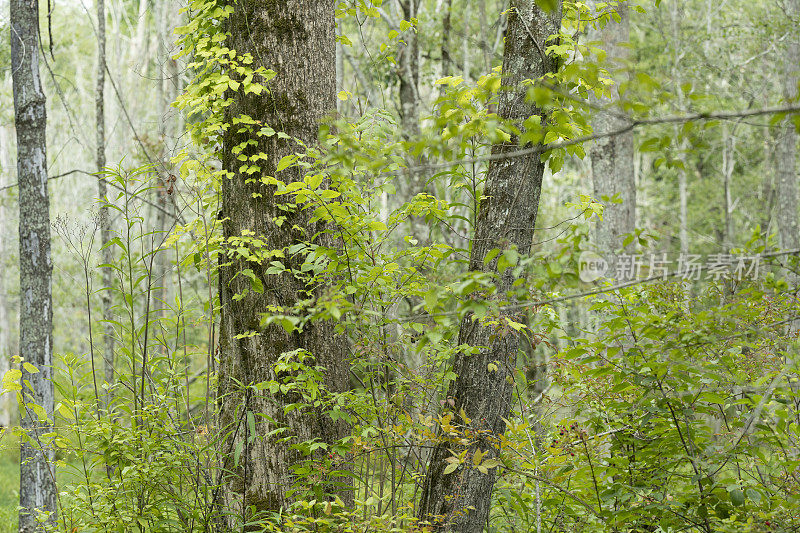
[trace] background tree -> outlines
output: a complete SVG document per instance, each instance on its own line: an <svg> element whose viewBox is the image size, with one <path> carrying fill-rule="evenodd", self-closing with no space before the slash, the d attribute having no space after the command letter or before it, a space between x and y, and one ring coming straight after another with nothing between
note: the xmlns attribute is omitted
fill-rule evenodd
<svg viewBox="0 0 800 533"><path fill-rule="evenodd" d="M109 208L106 203L108 192L108 187L103 174L106 164L105 107L106 42L106 25L105 0L96 0L97 32L97 56L95 98L96 144L96 170L99 175L98 180L98 197L101 203L99 210L100 242L102 250L102 260L104 265L110 265L113 260L113 250L110 243L111 237L111 224ZM101 282L104 289L101 294L102 304L102 316L104 321L103 332L104 379L110 385L114 383L114 353L115 339L112 321L112 293L110 289L113 282L113 273L111 267L104 267Z"/></svg>
<svg viewBox="0 0 800 533"><path fill-rule="evenodd" d="M776 157L777 169L777 195L778 199L777 218L781 247L788 249L797 249L800 245L800 225L798 221L798 189L797 148L798 136L792 120L788 120L780 127ZM800 0L787 0L784 4L788 30L785 54L785 69L782 76L783 97L788 102L796 102L798 97L798 84L800 84L800 33L797 29L800 25Z"/></svg>
<svg viewBox="0 0 800 533"><path fill-rule="evenodd" d="M600 199L606 196L610 199L617 195L620 203L608 201L604 202L603 220L597 222L595 239L599 249L609 263L608 276L612 278L616 275L616 254L622 247L624 235L633 233L636 226L636 187L633 162L634 150L633 131L612 135L594 141L589 151L591 162L594 197ZM591 36L591 40L597 40L605 53L606 64L614 84L608 87L608 96L593 100L600 107L593 115L593 130L598 133L608 133L623 129L627 124L623 108L620 104L620 85L625 82L624 69L628 67L630 19L628 2L622 2L606 10L597 8L597 4L607 5L603 3L596 3L596 16L601 19L602 28Z"/></svg>

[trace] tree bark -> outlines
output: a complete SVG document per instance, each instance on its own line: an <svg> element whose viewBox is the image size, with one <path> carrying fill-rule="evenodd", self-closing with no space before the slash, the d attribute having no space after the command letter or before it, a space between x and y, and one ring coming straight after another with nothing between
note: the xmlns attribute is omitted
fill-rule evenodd
<svg viewBox="0 0 800 533"><path fill-rule="evenodd" d="M10 0L11 42L11 64L17 144L17 166L19 189L20 328L20 354L23 359L37 368L37 372L29 372L23 367L21 380L25 402L40 405L51 420L54 407L54 388L52 380L52 264L50 246L49 200L46 152L46 100L40 76L38 59L39 41L38 1ZM51 465L54 459L53 447L37 445L41 435L52 431L52 423L40 419L31 408L25 408L22 413L22 426L36 445L25 442L21 447L19 531L24 533L44 530L36 521L37 511L49 512L49 523L54 526L56 515L56 487Z"/></svg>
<svg viewBox="0 0 800 533"><path fill-rule="evenodd" d="M776 161L778 165L777 174L777 195L778 201L777 220L781 247L785 249L797 249L800 245L798 210L797 133L791 121L787 119L780 129L777 148ZM797 30L798 19L800 18L800 0L788 0L786 4L787 14L792 20L794 30L788 37L789 42L786 52L786 59L783 77L783 90L784 98L789 101L795 101L798 97L798 81L800 81L800 34Z"/></svg>
<svg viewBox="0 0 800 533"><path fill-rule="evenodd" d="M466 465L472 465L472 458L477 449L487 453L486 458L497 457L496 437L505 431L505 421L511 409L514 370L520 345L520 335L509 328L480 324L468 316L461 321L458 345L484 346L475 354L460 352L455 356L454 369L458 377L451 386L447 396L453 399L454 424L458 423L462 409L469 419L462 429L470 431L473 439L467 448ZM516 247L520 254L528 254L531 247L545 166L536 153L523 158L500 159L491 161L487 174L484 197L479 209L470 261L471 271L498 272L496 258L485 264L484 259L491 250ZM497 468L485 474L472 467L461 466L451 474L444 474L447 457L466 449L456 441L442 441L434 448L417 513L420 518L432 521L437 528L463 532L480 533L487 522ZM548 37L560 31L561 3L553 14L542 13L533 0L513 0L509 17L503 64L503 84L508 90L500 95L499 114L507 119L521 122L533 114L544 117L544 113L526 103L522 81L527 78L536 79L556 69L556 60L540 55ZM498 275L496 296L501 302L506 300L514 282L512 268ZM499 155L518 149L518 139L514 137L508 142L495 145L491 153ZM518 316L514 319L520 323L525 319Z"/></svg>
<svg viewBox="0 0 800 533"><path fill-rule="evenodd" d="M608 277L614 278L616 273L616 254L622 248L623 236L635 230L636 189L635 185L633 160L634 152L633 131L596 140L589 150L592 168L594 194L596 198L618 194L623 203L605 202L602 221L598 221L595 236L598 249L605 257L609 264ZM629 41L629 9L627 3L621 3L615 9L622 20L618 23L612 19L599 31L597 37L606 51L611 73L627 61L630 51L624 44ZM626 124L618 105L620 97L618 81L610 87L610 96L595 102L604 106L611 112L596 112L593 121L593 130L598 133L622 129Z"/></svg>
<svg viewBox="0 0 800 533"><path fill-rule="evenodd" d="M293 395L259 395L245 391L241 385L276 379L273 366L281 354L299 349L307 350L325 370L324 383L330 392L344 392L348 386L347 354L343 336L334 336L334 326L329 320L306 323L302 332L287 333L278 326L260 327L260 316L272 306L289 308L304 298L318 298L326 289L322 282L312 288L288 272L267 275L269 260L258 262L235 255L220 262L219 277L221 316L219 400L221 404L220 427L229 432L228 449L244 448L238 465L231 459L226 466L233 473L225 479L222 504L230 511L244 512L242 506L254 506L257 511L276 510L292 502L286 491L293 481L291 466L299 460L297 453L271 436L248 441L247 411L274 418L275 425L262 416L255 417L256 434L263 436L281 424L302 442L314 438L329 444L346 435L347 428L341 423L335 423L319 409L283 413L283 406L299 400ZM228 93L233 102L227 111L226 123L245 113L312 146L316 143L321 118L336 111L336 97L334 0L246 0L238 3L227 22L228 46L241 54L250 53L278 75L269 83L269 94ZM318 225L311 225L307 211L281 209L281 197L272 196L276 189L239 172L241 163L231 149L243 142L259 138L259 145L245 149L244 155L267 154L267 160L260 161L262 176L272 176L286 183L301 180L304 174L294 167L275 172L280 158L298 151L296 143L273 136L258 138L234 126L228 129L223 142L223 167L233 177L222 180L223 234L226 239L240 237L248 233L265 242L264 250L284 250L286 267L298 271L304 259L288 252L288 248L295 243L312 241L323 246L333 246L333 239ZM250 291L250 280L239 273L250 268L263 283L263 293ZM350 491L339 494L346 503L353 500ZM275 222L280 215L288 218L281 225ZM247 293L237 300L234 295ZM252 331L255 336L241 336Z"/></svg>
<svg viewBox="0 0 800 533"><path fill-rule="evenodd" d="M670 4L669 21L672 40L672 51L671 74L674 90L677 97L677 106L680 113L685 111L684 95L681 87L682 81L680 65L685 54L682 44L681 33L681 22L685 16L683 7L678 1ZM689 246L688 193L688 178L686 170L678 167L679 213L679 238L680 254L685 257L689 254ZM684 138L680 143L677 157L685 163L685 154L688 149L688 141ZM673 135L675 139L679 139L679 125L673 125Z"/></svg>
<svg viewBox="0 0 800 533"><path fill-rule="evenodd" d="M441 51L441 77L445 77L451 75L450 37L452 22L451 23L452 5L452 0L445 0L443 8L442 30Z"/></svg>
<svg viewBox="0 0 800 533"><path fill-rule="evenodd" d="M96 170L100 174L106 166L105 140L105 122L104 115L105 101L104 96L106 61L106 28L105 5L104 0L96 0L97 22L97 65L95 99L96 125ZM103 341L104 375L105 381L111 386L114 382L115 377L114 361L115 339L113 326L110 322L113 318L112 311L112 300L113 270L109 267L102 267L102 288L101 297L103 328ZM98 179L98 194L100 203L99 214L101 257L102 264L109 265L113 262L113 247L108 245L112 237L109 208L105 205L107 200L107 187L105 176L101 174ZM110 405L112 395L110 386L107 390L106 404Z"/></svg>
<svg viewBox="0 0 800 533"><path fill-rule="evenodd" d="M734 206L732 198L732 181L736 163L735 152L736 139L733 135L734 132L729 132L727 125L723 125L723 151L722 158L723 190L724 196L723 200L724 222L723 251L730 252L734 244L733 212Z"/></svg>

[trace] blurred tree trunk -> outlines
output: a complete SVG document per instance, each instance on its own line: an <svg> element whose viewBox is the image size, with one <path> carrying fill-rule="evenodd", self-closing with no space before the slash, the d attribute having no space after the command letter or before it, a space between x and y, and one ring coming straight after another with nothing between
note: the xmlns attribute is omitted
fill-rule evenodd
<svg viewBox="0 0 800 533"><path fill-rule="evenodd" d="M500 328L495 324L481 324L469 315L461 321L458 345L483 346L477 353L457 353L453 368L458 377L446 395L454 402L452 423L479 435L467 446L465 465L445 475L446 459L466 450L459 442L443 441L434 448L417 516L435 523L441 528L461 532L480 533L486 525L497 469L493 468L484 474L472 466L475 452L484 451L487 459L498 456L494 437L503 434L512 405L513 375L520 346L520 335L510 328ZM469 267L471 271L497 272L497 257L485 264L484 259L491 250L515 247L521 255L528 254L531 248L545 166L537 153L523 157L493 160L490 164L477 220ZM546 49L546 39L560 30L561 2L553 14L541 12L533 0L513 0L508 23L503 64L504 77L502 85L511 89L500 94L498 112L504 118L520 122L534 114L544 117L543 111L531 107L525 100L526 91L521 82L526 79L536 79L556 69L556 60L543 57L538 50ZM496 287L498 300L506 300L514 282L513 269L507 269L499 276ZM517 138L513 138L508 142L495 145L491 153L495 156L518 150ZM517 323L525 321L523 312L512 316ZM460 414L462 410L470 420L463 423ZM511 316L501 313L501 323Z"/></svg>
<svg viewBox="0 0 800 533"><path fill-rule="evenodd" d="M105 0L96 0L97 24L97 66L95 100L96 122L96 172L101 173L106 166L105 137L105 97L106 41L106 27ZM115 343L114 327L110 322L113 318L112 311L112 300L113 270L109 267L103 267L102 272L102 279L101 284L103 288L101 296L103 327L103 337L104 379L109 385L113 384L115 379L114 357ZM113 248L109 243L112 237L109 208L105 205L107 194L107 184L103 175L98 178L98 195L101 203L99 213L101 256L102 264L109 265L114 261ZM111 404L111 388L107 393L106 403Z"/></svg>
<svg viewBox="0 0 800 533"><path fill-rule="evenodd" d="M151 293L150 312L153 319L152 340L159 353L163 355L166 349L165 332L161 321L169 304L169 250L160 249L170 230L168 219L172 219L174 202L172 196L174 189L172 178L171 151L170 143L176 136L177 131L175 121L170 118L170 106L177 96L179 78L175 61L171 57L171 36L174 26L171 21L178 18L178 9L171 0L162 0L158 3L155 15L156 21L156 98L158 117L157 185L153 190L153 213L155 220L153 239L154 255L151 274Z"/></svg>
<svg viewBox="0 0 800 533"><path fill-rule="evenodd" d="M403 134L408 139L417 140L420 132L419 119L419 43L416 25L404 33L401 40L405 43L399 46L397 59L398 63L399 93ZM418 17L419 0L398 0L403 19L410 22Z"/></svg>
<svg viewBox="0 0 800 533"><path fill-rule="evenodd" d="M221 404L220 427L229 433L228 450L243 449L237 464L231 456L225 466L231 473L224 481L222 503L227 511L245 514L246 505L259 511L278 510L292 502L286 491L294 481L291 468L299 459L297 452L272 437L247 439L252 427L260 437L282 425L301 442L314 438L330 444L346 435L348 429L341 423L335 423L318 407L284 413L284 405L300 401L296 394L252 394L241 386L276 379L274 365L281 354L304 349L315 357L315 364L325 367L324 384L329 391L342 392L348 389L349 370L344 336L334 336L334 325L329 321L308 322L301 332L288 333L278 325L260 327L261 315L272 306L290 308L305 298L318 299L327 288L321 283L312 288L289 272L266 274L270 261L256 262L236 254L221 261L219 276L221 315L219 398ZM336 111L336 97L334 0L246 0L238 3L227 22L228 46L240 55L251 54L277 73L266 94L228 93L233 102L226 112L226 123L245 113L312 146L317 142L320 119ZM287 256L283 261L288 269L299 271L304 259L285 251L294 244L312 239L321 246L331 246L335 243L319 224L311 224L309 211L284 211L273 188L238 171L241 164L232 148L255 137L234 127L228 129L223 142L223 168L233 176L222 183L223 236L227 239L242 237L247 232L264 242L264 250L283 250ZM276 173L276 167L281 158L299 150L294 142L276 137L260 137L258 146L246 148L244 155L267 154L261 163L261 175L273 176L286 183L302 180L304 173L294 166ZM250 268L265 287L262 293L253 292L249 279L240 273ZM340 495L345 502L352 502L352 493L344 490ZM260 414L249 424L247 412ZM280 226L275 221L278 216L288 217ZM242 77L231 71L231 77Z"/></svg>
<svg viewBox="0 0 800 533"><path fill-rule="evenodd" d="M778 200L777 219L781 247L785 249L795 249L800 247L800 225L798 221L798 192L797 147L798 136L792 120L785 120L780 129L776 156L777 170L777 196ZM797 27L800 22L800 0L786 0L786 14L791 19L790 23L793 30L789 34L783 78L783 96L788 101L796 101L798 97L798 82L800 82L800 32Z"/></svg>
<svg viewBox="0 0 800 533"><path fill-rule="evenodd" d="M11 346L11 325L9 315L9 290L6 276L1 276L0 281L0 375L4 375L10 366ZM10 126L0 126L0 176L13 176L11 158ZM11 398L9 394L3 394L0 398L0 426L7 428L10 424L10 411L9 406ZM5 271L10 251L10 247L6 241L8 234L0 231L0 267ZM9 227L5 208L6 197L0 195L0 228ZM0 183L5 183L6 179L1 179Z"/></svg>
<svg viewBox="0 0 800 533"><path fill-rule="evenodd" d="M732 197L732 180L736 162L735 151L736 139L734 136L735 131L729 131L728 126L723 123L722 130L722 139L723 145L722 155L723 193L724 228L723 245L723 250L729 253L734 244L733 211L735 207Z"/></svg>
<svg viewBox="0 0 800 533"><path fill-rule="evenodd" d="M46 102L39 71L39 14L37 0L10 0L11 65L17 145L17 167L19 190L20 327L20 354L24 361L35 366L38 370L30 373L23 367L21 380L25 402L40 405L51 419L54 407L54 388L52 380L52 269L46 148ZM49 523L54 526L56 517L56 487L51 465L54 459L53 447L35 445L25 442L21 446L19 531L26 533L44 530L36 521L38 511L50 512ZM22 426L36 444L42 435L52 431L52 425L38 417L31 408L26 408L22 415Z"/></svg>
<svg viewBox="0 0 800 533"><path fill-rule="evenodd" d="M599 199L606 195L609 199L618 193L622 203L604 202L603 220L597 222L595 238L600 253L604 255L609 264L608 278L616 278L616 255L622 247L623 236L634 231L636 222L636 191L634 175L634 148L633 131L596 140L589 150L592 169L594 196ZM607 54L608 68L615 82L609 89L610 95L595 102L609 111L595 113L593 120L593 130L597 133L605 133L620 129L628 124L619 105L620 96L619 85L622 77L615 75L619 69L624 68L629 56L629 50L626 44L629 40L629 9L627 3L621 3L613 10L620 15L620 23L612 19L591 39L600 41Z"/></svg>
<svg viewBox="0 0 800 533"><path fill-rule="evenodd" d="M451 15L452 13L452 0L445 0L443 8L442 28L441 51L441 77L445 77L451 75L451 67L450 38L452 23Z"/></svg>
<svg viewBox="0 0 800 533"><path fill-rule="evenodd" d="M673 54L671 68L671 75L675 94L677 95L678 111L685 112L685 107L683 91L681 87L683 81L680 67L685 54L681 37L681 22L685 16L683 8L679 2L672 2L670 8L670 24L672 41L671 45ZM688 177L685 168L678 168L679 212L679 231L680 253L684 257L688 255L689 250L688 193ZM677 157L685 163L685 156L689 147L688 142L685 138L680 141ZM679 138L679 127L676 123L673 127L673 135L675 139Z"/></svg>

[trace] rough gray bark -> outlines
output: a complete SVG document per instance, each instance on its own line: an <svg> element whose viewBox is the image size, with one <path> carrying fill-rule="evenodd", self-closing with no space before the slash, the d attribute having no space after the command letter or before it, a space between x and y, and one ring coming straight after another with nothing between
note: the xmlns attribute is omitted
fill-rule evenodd
<svg viewBox="0 0 800 533"><path fill-rule="evenodd" d="M792 122L787 120L780 129L776 156L777 170L777 221L781 247L785 249L794 249L800 247L798 211L797 133ZM789 34L783 78L783 93L785 100L794 101L798 98L798 81L800 81L800 33L797 29L800 22L800 0L786 0L787 14L792 20L795 30Z"/></svg>
<svg viewBox="0 0 800 533"><path fill-rule="evenodd" d="M49 201L46 150L46 102L39 71L39 33L38 2L34 0L10 0L11 64L17 144L17 166L19 190L20 328L20 354L24 361L35 366L39 371L32 373L23 368L21 380L25 402L39 404L51 419L54 407L54 389L52 381L52 267L50 242ZM56 516L56 485L51 467L55 451L49 446L39 447L26 442L21 447L19 531L25 533L44 530L36 521L37 511L50 512L49 522L54 525ZM41 435L52 430L52 424L40 420L33 410L26 408L22 413L22 426L36 443Z"/></svg>
<svg viewBox="0 0 800 533"><path fill-rule="evenodd" d="M303 298L320 296L326 288L322 283L312 288L289 273L267 274L269 260L259 264L236 255L223 261L218 272L221 316L219 399L221 404L220 427L228 433L227 449L244 448L238 465L230 458L226 466L233 472L225 481L221 502L227 510L242 513L242 503L259 511L276 510L291 502L285 491L294 482L289 468L299 460L297 453L271 438L250 440L246 412L263 413L289 429L301 441L316 438L329 444L346 435L347 428L324 415L320 410L283 414L282 406L300 400L295 394L247 394L236 381L246 384L276 379L273 365L281 354L302 348L313 355L317 364L325 367L324 383L329 391L342 392L348 388L347 354L343 336L334 337L334 324L320 321L306 324L302 332L287 333L279 326L260 327L260 316L271 306L290 307ZM245 0L235 4L235 10L227 22L228 46L241 54L250 53L278 74L269 84L270 94L229 93L233 101L225 120L245 113L310 145L316 144L320 119L336 111L336 97L334 0ZM247 231L265 242L264 250L282 249L310 239L323 228L309 223L310 212L302 211L283 212L278 205L285 201L273 196L274 186L265 186L238 172L241 163L231 149L254 136L230 127L223 141L223 167L234 175L222 182L223 237L240 237ZM248 147L243 154L265 153L269 159L260 161L262 176L273 176L287 183L302 179L302 172L292 167L276 173L276 165L281 158L298 150L296 143L273 136L260 139L258 146ZM264 285L263 293L250 292L251 281L240 272L250 268ZM256 434L265 435L276 427L261 416L255 416ZM303 258L288 254L283 264L299 271ZM331 236L323 233L314 240L324 246L334 245ZM342 500L352 502L352 494L343 491ZM279 225L274 221L280 215L289 219ZM255 336L236 337L251 331L258 332ZM234 295L247 293L236 301Z"/></svg>
<svg viewBox="0 0 800 533"><path fill-rule="evenodd" d="M105 101L104 97L106 58L106 28L105 5L104 0L96 0L97 22L97 67L95 97L96 127L96 169L98 173L102 172L106 165L105 142L105 124L104 115ZM106 382L110 385L114 383L115 376L114 361L115 339L113 325L109 322L113 319L112 310L112 297L111 288L113 284L113 270L109 267L103 267L102 272L102 288L101 297L103 328L103 342L104 376ZM107 187L105 177L101 175L98 179L98 195L100 200L99 217L101 253L102 264L107 265L113 262L113 247L108 245L112 237L109 209L106 205ZM111 397L111 388L109 387L105 401L110 405Z"/></svg>
<svg viewBox="0 0 800 533"><path fill-rule="evenodd" d="M447 394L454 400L454 425L462 423L459 413L463 410L471 421L463 426L476 435L468 447L465 464L471 465L474 452L482 450L488 458L498 456L493 437L502 434L511 409L514 369L520 344L520 335L514 331L481 325L468 315L461 323L458 344L485 347L475 354L457 353L453 368L458 376ZM530 251L538 208L544 165L536 153L527 157L492 160L488 170L483 200L479 209L469 267L472 271L497 272L497 258L484 264L485 256L495 248L504 249L514 245L521 255ZM486 475L473 467L461 466L451 474L444 474L447 458L466 449L459 442L445 441L435 446L423 488L418 517L435 522L437 529L474 533L482 532L487 521L497 469L490 469ZM510 89L501 94L497 112L505 118L521 122L533 114L543 115L542 111L531 107L525 100L525 90L520 83L526 78L536 79L556 68L556 60L541 55L546 39L560 30L561 3L554 14L541 12L533 0L513 0L509 17L503 63L503 86ZM510 268L498 276L496 288L498 300L505 301L515 279ZM517 139L513 138L508 142L493 146L492 153L498 155L518 149ZM514 316L516 322L524 322L524 316ZM489 371L490 362L497 366L496 370Z"/></svg>
<svg viewBox="0 0 800 533"><path fill-rule="evenodd" d="M603 220L597 222L595 237L597 246L601 254L605 256L609 264L608 277L614 278L616 274L616 254L622 247L624 236L635 231L636 190L634 172L634 150L633 131L596 140L590 148L594 195L598 199L604 196L612 197L618 193L622 203L605 202ZM615 8L621 19L619 24L612 19L592 39L601 41L609 62L608 67L613 77L615 69L623 66L629 56L629 48L623 45L629 41L629 9L627 3L622 3ZM609 109L609 113L597 112L593 118L593 130L598 133L622 129L626 124L625 119L619 115L622 111L618 108L620 79L615 76L615 84L610 87L610 96L594 102Z"/></svg>

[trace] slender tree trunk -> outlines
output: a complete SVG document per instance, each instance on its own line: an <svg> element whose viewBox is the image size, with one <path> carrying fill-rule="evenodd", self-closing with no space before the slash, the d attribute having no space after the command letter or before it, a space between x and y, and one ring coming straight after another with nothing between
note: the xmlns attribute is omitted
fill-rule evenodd
<svg viewBox="0 0 800 533"><path fill-rule="evenodd" d="M168 215L173 204L170 193L172 184L170 173L171 163L170 142L176 132L169 121L170 107L176 96L173 76L177 75L169 52L171 28L170 16L177 17L177 9L173 10L173 6L171 0L160 0L156 13L157 84L156 89L156 97L158 113L158 133L159 139L157 187L153 191L153 197L155 224L153 238L153 247L159 248L165 239L168 229ZM151 297L150 310L153 321L152 339L159 353L163 354L165 349L164 343L160 341L163 331L159 318L163 317L168 300L168 290L169 250L156 249L152 264L151 279Z"/></svg>
<svg viewBox="0 0 800 533"><path fill-rule="evenodd" d="M462 424L460 414L462 410L470 420L462 425L477 436L467 447L466 462L453 472L445 474L446 459L464 450L463 445L456 441L440 442L434 449L422 493L418 516L436 523L441 528L467 533L481 533L487 521L497 469L493 468L484 474L472 466L474 453L480 450L489 458L497 456L496 437L505 431L505 420L511 411L513 375L520 343L519 333L492 325L483 325L469 315L461 322L458 345L483 346L476 354L457 353L453 367L458 377L447 394L454 400L452 424ZM483 200L479 208L469 270L497 273L497 258L485 264L484 259L491 250L516 247L520 254L529 254L538 209L544 166L537 154L528 157L493 160L489 166ZM521 122L533 114L543 115L542 111L531 107L525 100L525 90L520 83L527 78L537 78L556 69L554 58L540 56L539 50L544 49L546 39L560 30L561 4L553 14L541 12L533 0L513 0L509 18L503 62L503 85L512 89L500 95L499 112L501 116ZM506 300L514 282L513 269L507 269L497 278L497 299ZM495 145L491 153L498 155L518 149L517 138ZM500 315L501 325L509 315ZM525 319L515 315L516 322Z"/></svg>
<svg viewBox="0 0 800 533"><path fill-rule="evenodd" d="M442 29L441 52L441 77L449 76L451 72L450 38L451 30L451 24L452 0L445 0L443 8Z"/></svg>
<svg viewBox="0 0 800 533"><path fill-rule="evenodd" d="M337 20L336 33L337 38L336 47L336 90L337 94L344 90L344 44L337 39L342 36L342 27L343 23ZM340 113L343 108L344 101L337 99L337 109Z"/></svg>
<svg viewBox="0 0 800 533"><path fill-rule="evenodd" d="M0 281L0 375L4 375L9 368L11 352L11 325L9 317L9 308L8 287L7 276L1 276ZM10 127L4 126L0 128L0 176L12 176L10 132ZM10 395L4 394L0 399L0 426L5 427L10 426ZM7 233L0 230L0 269L4 270L9 267L6 262L11 250L7 240ZM5 198L0 195L0 228L8 227L5 208ZM0 183L5 183L6 179L0 179Z"/></svg>
<svg viewBox="0 0 800 533"><path fill-rule="evenodd" d="M798 189L797 148L798 136L791 120L786 120L780 129L776 155L777 171L777 196L778 200L777 219L781 248L794 249L800 247L798 215ZM798 81L800 81L800 31L797 30L800 17L800 0L787 0L787 14L792 20L794 30L788 37L789 43L786 52L785 70L783 76L783 92L785 100L796 101L798 97Z"/></svg>
<svg viewBox="0 0 800 533"><path fill-rule="evenodd" d="M774 162L775 156L775 152L773 146L773 135L765 135L764 140L764 163L765 177L762 183L761 195L760 224L761 233L764 245L768 247L768 237L771 233L770 228L773 222L772 215L775 204L775 176L778 170Z"/></svg>
<svg viewBox="0 0 800 533"><path fill-rule="evenodd" d="M466 3L463 15L464 32L462 35L462 52L463 58L462 74L465 80L471 80L471 63L473 50L470 41L471 35L470 30L472 11L472 6L468 3Z"/></svg>
<svg viewBox="0 0 800 533"><path fill-rule="evenodd" d="M636 190L634 175L634 148L633 131L596 140L592 145L589 152L591 160L594 194L597 199L606 196L610 198L618 193L622 203L604 202L603 220L598 222L596 228L596 242L599 250L606 258L609 264L608 277L614 278L616 274L616 255L622 247L624 235L631 233L635 230ZM601 41L607 54L609 70L613 76L615 69L623 67L629 56L629 49L625 45L629 40L629 11L627 3L622 3L615 8L621 19L619 24L612 19L599 31L595 39ZM618 105L620 97L619 86L620 79L615 79L616 83L610 87L610 97L601 99L596 103L609 109L609 113L597 112L593 120L593 130L599 133L621 129L625 124L625 119L618 115L622 112Z"/></svg>
<svg viewBox="0 0 800 533"><path fill-rule="evenodd" d="M732 197L732 180L735 167L735 138L732 133L728 131L727 125L723 125L723 160L722 171L723 175L724 209L725 224L724 228L723 249L728 253L733 246L734 233L733 224L733 211L734 207Z"/></svg>
<svg viewBox="0 0 800 533"><path fill-rule="evenodd" d="M398 52L398 59L399 95L401 110L401 117L404 137L416 140L420 134L419 117L419 95L418 91L419 77L419 42L416 28L412 28L404 33L403 38L404 44L400 44ZM398 0L404 20L410 21L418 17L418 4L420 0Z"/></svg>
<svg viewBox="0 0 800 533"><path fill-rule="evenodd" d="M487 73L491 71L491 67L490 46L488 42L488 26L489 22L486 11L486 0L478 2L478 7L480 30L480 46L483 57L483 72Z"/></svg>
<svg viewBox="0 0 800 533"><path fill-rule="evenodd" d="M301 441L315 438L329 444L346 435L347 427L333 421L318 408L284 414L282 406L299 400L295 394L250 394L239 385L275 380L274 365L281 354L301 349L315 356L315 364L325 367L324 384L333 393L347 390L349 376L343 335L335 336L333 323L317 321L306 324L301 332L286 333L280 326L259 327L261 315L272 306L289 308L307 297L318 298L324 293L325 285L310 287L290 273L268 274L269 261L253 262L238 254L223 260L219 270L221 317L219 399L221 403L220 427L229 433L228 450L242 449L238 464L230 458L221 501L227 510L246 514L241 506L254 506L257 511L278 510L292 502L286 491L294 481L291 468L299 459L296 451L266 434L280 424ZM250 53L278 75L269 83L270 94L229 93L234 103L227 110L226 123L244 113L311 145L316 144L320 119L336 110L336 97L334 0L245 0L237 3L227 23L228 46L239 54ZM232 148L255 137L230 127L223 141L223 168L233 176L222 181L223 235L227 239L240 237L248 232L265 243L264 250L283 250L287 256L283 261L287 268L298 271L304 259L287 251L291 245L311 239L323 246L335 245L331 237L309 222L310 212L281 210L281 197L273 197L275 189L239 172L241 163ZM261 137L258 146L245 149L244 155L267 154L260 162L262 176L273 176L286 183L302 180L303 173L294 166L276 173L278 160L299 150L295 143L276 137ZM263 293L252 292L250 280L240 273L249 268L263 282ZM344 502L352 502L352 493L341 492ZM251 429L264 438L247 439ZM248 423L248 412L257 413L252 424ZM288 219L280 225L274 221L281 215Z"/></svg>
<svg viewBox="0 0 800 533"><path fill-rule="evenodd" d="M688 186L687 175L684 169L678 169L679 191L679 234L680 254L685 257L689 254L688 223Z"/></svg>
<svg viewBox="0 0 800 533"><path fill-rule="evenodd" d="M684 99L681 87L682 81L680 73L680 64L685 53L682 50L680 21L683 17L683 9L679 2L672 2L670 12L670 24L672 36L673 58L671 67L674 90L678 97L678 107L680 111L684 111ZM688 177L685 169L678 169L679 209L679 231L680 253L685 257L689 252L689 242L688 231L689 227L688 216ZM679 157L683 159L689 143L684 139L679 146ZM678 125L673 128L675 139L679 137Z"/></svg>
<svg viewBox="0 0 800 533"><path fill-rule="evenodd" d="M22 392L26 402L39 404L51 419L54 407L54 388L52 380L52 270L46 149L46 102L39 71L39 16L37 0L10 0L11 42L11 64L17 144L17 166L19 189L20 328L20 354L24 361L35 366L39 371L31 373L22 367ZM49 523L56 524L56 487L51 465L54 459L53 447L41 447L25 442L21 447L19 531L25 533L43 530L36 522L37 511L50 512ZM22 426L36 443L42 435L53 430L51 423L40 419L32 410L26 408L22 413Z"/></svg>
<svg viewBox="0 0 800 533"><path fill-rule="evenodd" d="M96 122L96 169L98 173L102 172L106 165L105 140L105 121L104 114L105 102L106 32L105 0L96 0L97 22L97 66L95 100ZM103 328L103 341L104 375L105 381L110 385L114 383L115 376L114 361L115 339L112 321L112 300L113 270L109 267L102 267L102 288L101 297ZM113 261L113 247L109 245L112 235L109 209L105 204L107 197L107 186L105 177L101 175L98 180L98 194L101 204L99 210L99 215L101 254L102 265L110 265ZM106 403L110 405L111 397L111 387L107 393Z"/></svg>

